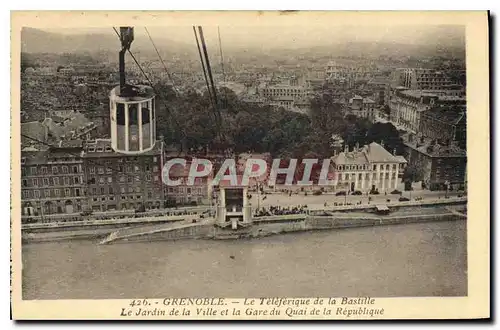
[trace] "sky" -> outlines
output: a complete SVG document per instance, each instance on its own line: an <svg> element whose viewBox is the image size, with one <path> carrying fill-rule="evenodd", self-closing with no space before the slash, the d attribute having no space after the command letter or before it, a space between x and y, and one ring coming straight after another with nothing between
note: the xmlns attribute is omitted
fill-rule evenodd
<svg viewBox="0 0 500 330"><path fill-rule="evenodd" d="M352 42L383 42L411 44L430 44L445 40L464 40L465 30L463 26L424 25L416 26L354 26L344 26L286 26L269 26L253 27L237 26L219 26L223 46L269 46L284 47L292 45L296 47L319 46L326 44ZM178 42L190 44L195 41L192 26L181 26L177 27L167 26L165 27L148 27L149 32L155 41L164 38ZM111 28L73 28L71 29L44 29L44 31L66 34L104 33L115 34ZM218 43L218 26L204 26L203 30L207 43ZM136 38L148 38L144 28L137 26L134 30Z"/></svg>

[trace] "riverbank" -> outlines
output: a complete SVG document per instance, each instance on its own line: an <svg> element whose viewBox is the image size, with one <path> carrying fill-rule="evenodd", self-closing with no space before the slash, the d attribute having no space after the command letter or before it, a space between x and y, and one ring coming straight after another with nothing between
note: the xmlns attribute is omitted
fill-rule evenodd
<svg viewBox="0 0 500 330"><path fill-rule="evenodd" d="M406 202L389 205L391 212L386 215L377 214L373 206L343 206L321 211L317 210L304 214L273 216L254 218L252 224L237 229L223 228L214 223L214 219L205 219L196 223L192 222L192 217L187 217L171 219L134 219L134 222L96 222L81 224L68 224L60 227L28 228L23 229L23 242L42 242L79 239L89 239L96 240L103 244L121 243L135 241L173 240L186 239L214 239L219 240L226 239L257 238L293 232L324 230L373 226L404 224L424 222L450 221L466 218L466 199L434 202Z"/></svg>
<svg viewBox="0 0 500 330"><path fill-rule="evenodd" d="M466 214L462 213L465 209L465 205L455 205L452 210L449 206L438 205L430 207L405 207L386 215L380 215L373 212L332 212L328 215L289 215L255 218L252 224L237 229L225 228L208 221L204 223L186 224L164 228L159 227L152 230L141 231L137 230L124 232L116 231L103 240L100 244L108 244L145 241L155 241L189 239L213 239L217 240L232 239L257 238L288 233L363 227L445 221L462 220L466 218Z"/></svg>

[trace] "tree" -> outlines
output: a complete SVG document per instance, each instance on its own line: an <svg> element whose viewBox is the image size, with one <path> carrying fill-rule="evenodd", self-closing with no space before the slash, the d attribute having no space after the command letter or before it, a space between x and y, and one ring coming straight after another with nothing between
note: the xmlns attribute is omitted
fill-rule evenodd
<svg viewBox="0 0 500 330"><path fill-rule="evenodd" d="M383 140L384 146L391 154L395 148L397 154L402 154L404 151L404 144L402 139L397 128L393 124L389 123L374 123L370 128L367 133L366 139L366 143L376 142L380 144Z"/></svg>
<svg viewBox="0 0 500 330"><path fill-rule="evenodd" d="M407 187L411 187L411 183L421 181L423 180L423 172L421 168L418 164L413 163L406 167L406 168L403 174L403 180L405 183L405 189L409 190L407 188Z"/></svg>

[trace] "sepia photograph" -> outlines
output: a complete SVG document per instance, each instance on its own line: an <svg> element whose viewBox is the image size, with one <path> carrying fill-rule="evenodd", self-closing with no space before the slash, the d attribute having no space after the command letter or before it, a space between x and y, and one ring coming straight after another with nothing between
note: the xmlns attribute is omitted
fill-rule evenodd
<svg viewBox="0 0 500 330"><path fill-rule="evenodd" d="M23 303L94 301L117 301L114 311L97 311L90 316L114 319L135 318L356 319L397 318L397 300L384 298L432 298L481 299L479 306L488 308L489 227L488 45L486 12L394 13L324 13L261 12L213 14L196 13L201 19L166 12L113 21L91 16L72 19L71 13L41 12L31 22L29 13L13 13L13 69L12 129L13 167L12 188L12 237L19 240L13 275L14 293ZM469 44L473 29L480 44L473 63ZM471 288L471 262L475 262L476 280L486 287ZM54 15L66 16L67 23L54 23ZM488 309L482 308L476 316L488 316ZM421 316L438 312L429 308ZM398 19L382 19L384 14Z"/></svg>

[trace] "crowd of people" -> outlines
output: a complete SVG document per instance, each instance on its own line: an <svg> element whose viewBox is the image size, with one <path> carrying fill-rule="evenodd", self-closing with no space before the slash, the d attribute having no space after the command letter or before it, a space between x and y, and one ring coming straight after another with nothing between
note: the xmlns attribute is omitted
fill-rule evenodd
<svg viewBox="0 0 500 330"><path fill-rule="evenodd" d="M271 206L267 208L261 208L256 210L254 216L255 217L271 216L276 215L285 215L302 214L306 213L307 207L307 205L300 205L296 206L285 207L277 206Z"/></svg>

